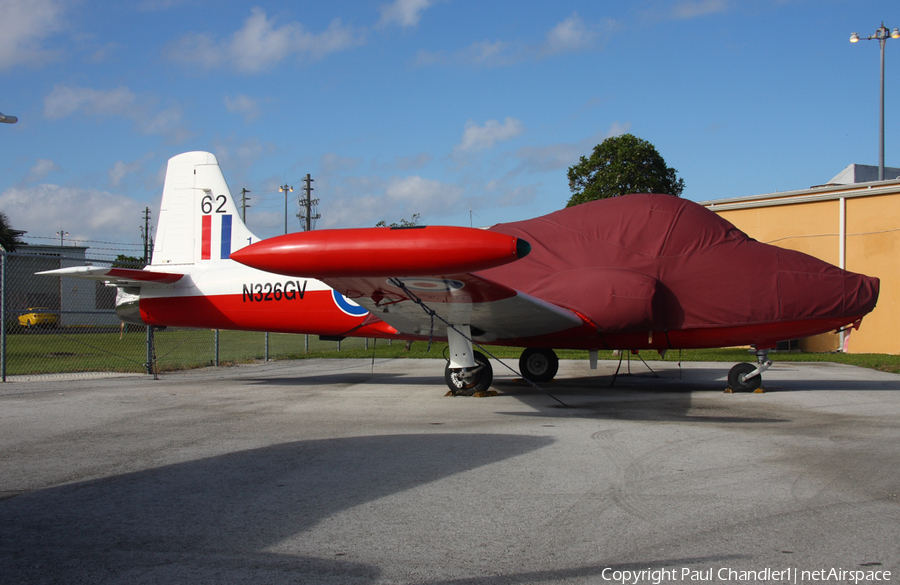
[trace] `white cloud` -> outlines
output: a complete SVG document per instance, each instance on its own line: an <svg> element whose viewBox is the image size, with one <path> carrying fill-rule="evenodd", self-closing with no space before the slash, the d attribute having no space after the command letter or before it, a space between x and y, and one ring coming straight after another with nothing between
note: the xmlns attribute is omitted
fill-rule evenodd
<svg viewBox="0 0 900 585"><path fill-rule="evenodd" d="M105 63L122 52L123 46L118 43L113 42L109 42L97 49L91 54L90 58L93 63Z"/></svg>
<svg viewBox="0 0 900 585"><path fill-rule="evenodd" d="M502 66L512 64L523 59L525 50L521 44L510 43L498 40L494 42L482 41L475 42L463 49L449 54L443 51L433 52L421 50L417 55L413 65L422 66L437 64L448 65L473 65L483 67Z"/></svg>
<svg viewBox="0 0 900 585"><path fill-rule="evenodd" d="M244 116L245 122L249 123L257 119L260 114L259 105L257 101L250 97L245 95L238 95L233 98L229 96L224 96L224 101L226 108L229 112L241 114Z"/></svg>
<svg viewBox="0 0 900 585"><path fill-rule="evenodd" d="M141 212L145 204L130 198L103 191L49 184L26 188L13 187L0 194L0 206L9 217L12 225L19 229L27 230L29 236L49 236L59 229L68 230L72 239L114 240L134 239Z"/></svg>
<svg viewBox="0 0 900 585"><path fill-rule="evenodd" d="M461 143L456 147L458 151L476 151L491 148L499 141L506 141L521 135L524 131L524 126L520 120L507 117L502 124L496 120L489 120L481 127L471 120L466 123Z"/></svg>
<svg viewBox="0 0 900 585"><path fill-rule="evenodd" d="M188 3L191 0L144 0L138 4L137 9L144 11L157 11L164 10Z"/></svg>
<svg viewBox="0 0 900 585"><path fill-rule="evenodd" d="M731 4L730 0L680 0L672 6L666 6L660 5L645 12L645 15L654 20L683 20L695 18L717 13L725 12L731 8Z"/></svg>
<svg viewBox="0 0 900 585"><path fill-rule="evenodd" d="M673 17L677 19L688 19L709 14L723 12L729 8L727 0L684 0L675 5L672 11Z"/></svg>
<svg viewBox="0 0 900 585"><path fill-rule="evenodd" d="M310 33L298 21L277 26L274 18L270 20L263 9L257 7L252 9L242 28L235 32L230 39L218 41L207 33L198 33L187 35L169 45L165 53L171 60L199 64L207 68L214 68L228 64L245 73L255 73L269 68L286 58L295 56L301 59L318 60L329 54L349 49L366 43L362 33L342 24L340 19L334 19L326 30L318 34Z"/></svg>
<svg viewBox="0 0 900 585"><path fill-rule="evenodd" d="M581 51L591 47L598 35L598 31L587 26L576 12L555 26L547 35L543 53L552 54Z"/></svg>
<svg viewBox="0 0 900 585"><path fill-rule="evenodd" d="M386 180L375 177L355 177L328 186L328 205L323 210L323 217L319 225L323 227L343 227L372 226L380 220L390 223L410 218L415 214L420 214L424 222L440 223L440 218L462 208L464 190L459 186L415 175L404 177L392 177Z"/></svg>
<svg viewBox="0 0 900 585"><path fill-rule="evenodd" d="M110 180L110 185L114 187L118 187L127 175L140 172L143 168L143 163L140 159L129 163L122 161L117 161L111 169L109 169L107 173Z"/></svg>
<svg viewBox="0 0 900 585"><path fill-rule="evenodd" d="M362 163L362 159L357 157L350 157L344 156L334 153L324 153L320 160L320 169L322 173L331 174L343 172L355 169Z"/></svg>
<svg viewBox="0 0 900 585"><path fill-rule="evenodd" d="M145 134L154 134L167 136L176 141L180 141L186 138L188 133L183 124L183 113L180 107L176 105L156 111L149 98L141 98L126 87L121 87L110 90L100 90L89 88L62 86L58 85L44 99L44 116L49 119L59 119L73 115L116 116L131 120L139 131Z"/></svg>
<svg viewBox="0 0 900 585"><path fill-rule="evenodd" d="M189 133L183 124L183 112L180 106L171 106L155 113L149 116L139 115L135 120L140 130L146 134L155 134L168 136L174 141L178 142L188 139Z"/></svg>
<svg viewBox="0 0 900 585"><path fill-rule="evenodd" d="M563 143L540 146L526 146L519 149L516 154L522 163L516 168L515 173L545 172L565 169L578 163L580 156L589 156L595 146L607 138L623 134L629 130L631 124L614 122L605 133L600 132L575 143Z"/></svg>
<svg viewBox="0 0 900 585"><path fill-rule="evenodd" d="M42 179L52 172L56 172L62 169L52 161L47 159L38 159L35 165L33 165L29 172L29 179L36 181Z"/></svg>
<svg viewBox="0 0 900 585"><path fill-rule="evenodd" d="M492 206L503 208L507 207L528 205L532 203L536 200L539 188L535 185L527 185L505 186L497 185L496 187L499 192L497 199L492 202ZM488 186L493 188L493 185Z"/></svg>
<svg viewBox="0 0 900 585"><path fill-rule="evenodd" d="M127 115L135 109L136 95L124 86L110 90L97 90L88 88L61 86L57 85L44 100L44 117L51 119L57 119L69 116L79 111L89 114L110 115Z"/></svg>
<svg viewBox="0 0 900 585"><path fill-rule="evenodd" d="M459 188L433 180L417 176L395 177L390 179L385 189L385 196L390 200L397 203L410 204L420 204L424 206L432 207L433 202L438 201L446 202L447 198L455 198L459 193Z"/></svg>
<svg viewBox="0 0 900 585"><path fill-rule="evenodd" d="M428 152L423 152L416 155L403 157L395 157L394 162L395 168L401 171L408 171L421 168L427 165L432 160L432 156Z"/></svg>
<svg viewBox="0 0 900 585"><path fill-rule="evenodd" d="M422 11L434 4L433 0L395 0L393 3L380 5L381 18L378 25L383 26L394 24L404 27L417 26L420 20Z"/></svg>
<svg viewBox="0 0 900 585"><path fill-rule="evenodd" d="M519 41L477 41L463 49L453 52L439 51L435 52L419 51L414 62L416 66L439 65L467 65L485 67L506 66L528 60L534 60L553 55L584 51L593 48L621 25L615 20L607 19L594 23L585 22L576 12L549 29L542 43L531 43Z"/></svg>
<svg viewBox="0 0 900 585"><path fill-rule="evenodd" d="M0 71L19 65L28 64L41 64L52 58L55 54L42 46L43 40L63 27L62 19L65 9L63 2L56 0L0 0Z"/></svg>
<svg viewBox="0 0 900 585"><path fill-rule="evenodd" d="M211 150L215 155L230 185L232 180L245 181L244 173L249 169L253 168L256 162L266 155L276 152L275 144L261 141L255 137L240 139L232 135L224 138L217 138L212 140L212 146ZM240 183L233 183L232 191L239 192Z"/></svg>

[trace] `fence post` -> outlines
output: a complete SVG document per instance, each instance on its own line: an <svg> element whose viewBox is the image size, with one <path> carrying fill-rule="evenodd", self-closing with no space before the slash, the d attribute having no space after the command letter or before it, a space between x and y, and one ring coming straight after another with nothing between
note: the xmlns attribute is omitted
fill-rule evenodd
<svg viewBox="0 0 900 585"><path fill-rule="evenodd" d="M215 367L219 368L219 331L217 328L215 331L215 352L214 363Z"/></svg>
<svg viewBox="0 0 900 585"><path fill-rule="evenodd" d="M6 283L7 269L7 256L5 252L0 255L0 323L2 323L2 330L0 330L0 378L2 378L2 382L6 382L7 368L6 357L7 359L7 289Z"/></svg>
<svg viewBox="0 0 900 585"><path fill-rule="evenodd" d="M156 364L153 326L147 325L146 328L147 362L146 364L147 368L147 373L154 375L154 380L158 380L158 374Z"/></svg>
<svg viewBox="0 0 900 585"><path fill-rule="evenodd" d="M265 332L265 348L264 361L267 363L269 360L269 332Z"/></svg>
<svg viewBox="0 0 900 585"><path fill-rule="evenodd" d="M307 333L305 336L305 354L308 354L309 352L309 336Z"/></svg>

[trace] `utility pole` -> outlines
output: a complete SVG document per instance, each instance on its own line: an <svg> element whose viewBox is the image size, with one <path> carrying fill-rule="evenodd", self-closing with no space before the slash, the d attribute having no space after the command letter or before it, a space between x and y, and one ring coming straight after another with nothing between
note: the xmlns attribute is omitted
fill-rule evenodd
<svg viewBox="0 0 900 585"><path fill-rule="evenodd" d="M247 193L252 192L246 188L242 188L241 194L242 218L243 221L246 225L246 208L251 206L245 203L251 199L245 196Z"/></svg>
<svg viewBox="0 0 900 585"><path fill-rule="evenodd" d="M285 214L284 233L287 234L288 232L288 193L293 191L293 187L286 184L279 188L279 192L284 192L285 196Z"/></svg>
<svg viewBox="0 0 900 585"><path fill-rule="evenodd" d="M305 231L312 231L312 220L321 218L321 215L317 213L313 216L312 212L312 208L319 203L319 199L311 199L311 191L315 189L310 185L314 181L308 173L303 180L304 185L302 188L306 196L300 200L299 204L301 208L305 208ZM302 217L302 215L298 213L298 217Z"/></svg>
<svg viewBox="0 0 900 585"><path fill-rule="evenodd" d="M144 214L144 224L142 228L142 237L144 250L143 259L144 264L146 265L150 263L151 246L151 240L149 235L150 225L150 214L151 212L149 207L145 207Z"/></svg>

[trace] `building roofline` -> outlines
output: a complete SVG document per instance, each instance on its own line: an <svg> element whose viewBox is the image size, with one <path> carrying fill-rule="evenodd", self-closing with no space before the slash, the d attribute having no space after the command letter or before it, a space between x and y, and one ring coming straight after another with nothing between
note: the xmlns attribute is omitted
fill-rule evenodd
<svg viewBox="0 0 900 585"><path fill-rule="evenodd" d="M715 211L783 205L848 198L900 193L900 180L890 180L840 185L827 185L806 189L765 194L703 201L697 203Z"/></svg>

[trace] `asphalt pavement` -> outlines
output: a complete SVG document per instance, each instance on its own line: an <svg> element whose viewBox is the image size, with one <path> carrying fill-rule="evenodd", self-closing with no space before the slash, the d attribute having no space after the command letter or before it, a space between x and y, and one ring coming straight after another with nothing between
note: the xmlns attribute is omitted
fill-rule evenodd
<svg viewBox="0 0 900 585"><path fill-rule="evenodd" d="M727 364L659 362L631 362L610 388L615 362L602 362L596 372L582 362L563 361L557 379L543 386L566 407L494 363L496 397L445 397L442 360L302 360L145 376L16 380L0 385L0 583L361 583L493 584L532 583L900 583L900 376L835 364L776 363L757 394L725 394Z"/></svg>

